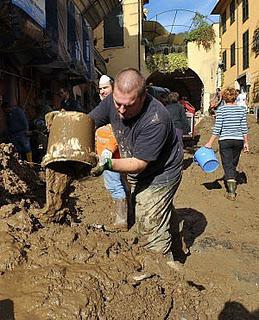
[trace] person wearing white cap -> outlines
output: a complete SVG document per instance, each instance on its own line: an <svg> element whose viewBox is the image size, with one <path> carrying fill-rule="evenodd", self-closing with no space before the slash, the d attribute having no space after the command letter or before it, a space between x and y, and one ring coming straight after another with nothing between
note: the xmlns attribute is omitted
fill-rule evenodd
<svg viewBox="0 0 259 320"><path fill-rule="evenodd" d="M114 202L114 208L115 220L112 225L106 225L106 228L110 230L119 230L124 231L128 229L127 218L128 214L128 210L127 189L126 183L123 177L120 173L106 170L103 175L105 188L109 191ZM120 155L117 142L114 136L111 125L109 124L96 129L96 151L100 162L104 161L104 159L110 158L115 158L119 159ZM103 100L112 93L113 88L113 84L111 78L106 75L102 75L99 81L99 95L101 100Z"/></svg>
<svg viewBox="0 0 259 320"><path fill-rule="evenodd" d="M113 87L112 86L112 82L111 78L106 75L102 75L99 80L99 95L101 100L102 100L108 96L112 91Z"/></svg>

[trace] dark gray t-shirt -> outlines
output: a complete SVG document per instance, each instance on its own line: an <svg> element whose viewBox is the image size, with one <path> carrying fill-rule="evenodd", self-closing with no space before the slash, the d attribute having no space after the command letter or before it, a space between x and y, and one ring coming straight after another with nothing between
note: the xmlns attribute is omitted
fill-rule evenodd
<svg viewBox="0 0 259 320"><path fill-rule="evenodd" d="M95 122L97 128L106 124L111 123L113 131L119 146L120 152L122 158L129 158L134 157L142 160L149 161L147 168L142 172L138 174L128 174L131 182L147 183L156 185L160 184L164 184L178 180L181 175L183 155L183 151L180 145L168 112L164 106L157 100L149 95L146 98L142 109L140 113L132 119L126 120L121 119L115 108L112 95L110 95L105 99L93 110L88 114Z"/></svg>

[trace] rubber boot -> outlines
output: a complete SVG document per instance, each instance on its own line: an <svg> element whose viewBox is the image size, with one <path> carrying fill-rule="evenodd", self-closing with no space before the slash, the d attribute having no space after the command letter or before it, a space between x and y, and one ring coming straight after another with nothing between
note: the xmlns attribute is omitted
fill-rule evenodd
<svg viewBox="0 0 259 320"><path fill-rule="evenodd" d="M128 220L128 203L127 199L123 199L119 200L114 200L114 206L115 220L113 224L108 226L106 226L106 230L111 231L127 231L128 229Z"/></svg>
<svg viewBox="0 0 259 320"><path fill-rule="evenodd" d="M227 180L227 194L226 196L229 200L234 201L235 201L236 197L236 192L237 184L236 180L232 179L228 179L230 180Z"/></svg>

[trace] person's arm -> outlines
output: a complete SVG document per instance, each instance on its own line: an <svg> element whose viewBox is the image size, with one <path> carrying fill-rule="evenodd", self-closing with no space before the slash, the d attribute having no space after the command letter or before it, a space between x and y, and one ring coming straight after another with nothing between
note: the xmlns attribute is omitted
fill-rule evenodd
<svg viewBox="0 0 259 320"><path fill-rule="evenodd" d="M214 135L212 134L209 140L205 145L206 148L212 148L212 145L218 136L216 135Z"/></svg>
<svg viewBox="0 0 259 320"><path fill-rule="evenodd" d="M148 161L146 161L139 159L135 158L113 159L109 158L105 158L100 160L96 167L94 167L91 171L91 175L97 177L95 176L99 176L106 170L108 170L117 172L133 174L136 173L140 173L145 170L148 164Z"/></svg>
<svg viewBox="0 0 259 320"><path fill-rule="evenodd" d="M145 170L149 162L147 161L135 158L125 158L121 159L112 159L112 171L116 171L117 172L134 174L135 173L140 173Z"/></svg>
<svg viewBox="0 0 259 320"><path fill-rule="evenodd" d="M248 128L247 121L246 110L243 115L243 117L241 121L241 129L243 134L244 142L243 151L247 153L248 152L249 152L248 135Z"/></svg>
<svg viewBox="0 0 259 320"><path fill-rule="evenodd" d="M246 153L250 152L249 151L248 136L247 134L244 134L244 140L243 151Z"/></svg>
<svg viewBox="0 0 259 320"><path fill-rule="evenodd" d="M89 113L87 115L94 120L96 128L98 128L107 124L111 122L110 121L109 115L110 109L111 99L107 98L102 101Z"/></svg>

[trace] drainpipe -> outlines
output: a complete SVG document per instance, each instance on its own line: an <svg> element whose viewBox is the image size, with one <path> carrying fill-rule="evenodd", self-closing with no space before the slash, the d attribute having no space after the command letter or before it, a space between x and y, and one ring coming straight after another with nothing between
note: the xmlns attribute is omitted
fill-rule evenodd
<svg viewBox="0 0 259 320"><path fill-rule="evenodd" d="M237 81L239 74L239 64L240 60L239 57L240 53L239 48L239 16L238 12L239 8L239 1L237 0L237 4L236 17L237 29L236 27L237 33L236 47L237 57L237 72L236 81Z"/></svg>
<svg viewBox="0 0 259 320"><path fill-rule="evenodd" d="M142 24L141 26L142 20L142 0L141 1L139 0L138 3L138 69L141 73L141 59L140 57L141 53L141 34Z"/></svg>

